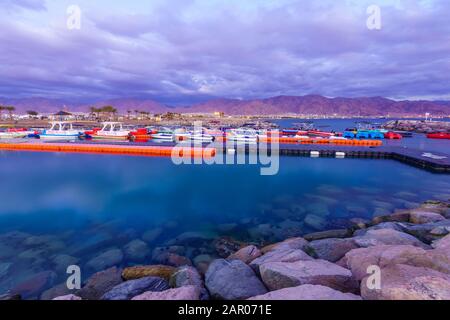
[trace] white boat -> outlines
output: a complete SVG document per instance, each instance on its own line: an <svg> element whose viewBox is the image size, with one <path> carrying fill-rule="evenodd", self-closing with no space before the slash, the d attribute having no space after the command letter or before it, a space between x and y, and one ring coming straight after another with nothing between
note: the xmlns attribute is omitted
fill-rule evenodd
<svg viewBox="0 0 450 320"><path fill-rule="evenodd" d="M0 132L0 139L7 139L24 138L29 136L27 135L34 134L34 132L30 131L15 131L13 132Z"/></svg>
<svg viewBox="0 0 450 320"><path fill-rule="evenodd" d="M251 129L234 129L230 130L226 138L232 141L248 143L256 143L258 140L258 135L256 131Z"/></svg>
<svg viewBox="0 0 450 320"><path fill-rule="evenodd" d="M191 133L189 133L186 129L182 128L177 128L179 129L175 129L173 133L173 137L175 140L176 141L185 141L190 139L191 137Z"/></svg>
<svg viewBox="0 0 450 320"><path fill-rule="evenodd" d="M207 142L211 142L215 140L214 136L211 135L204 132L204 130L196 130L191 133L190 138L191 140L196 141Z"/></svg>
<svg viewBox="0 0 450 320"><path fill-rule="evenodd" d="M92 133L88 133L92 136L93 139L105 139L126 140L130 138L130 136L131 130L125 129L124 130L123 126L121 122L104 122L103 125L102 129L98 130L94 130Z"/></svg>
<svg viewBox="0 0 450 320"><path fill-rule="evenodd" d="M174 133L171 129L167 128L159 128L158 130L157 128L157 133L155 133L151 134L152 139L163 141L168 141L173 142L174 140Z"/></svg>
<svg viewBox="0 0 450 320"><path fill-rule="evenodd" d="M74 129L72 122L62 121L55 121L50 123L51 127L42 131L39 135L40 139L57 140L76 139L82 137L84 133Z"/></svg>

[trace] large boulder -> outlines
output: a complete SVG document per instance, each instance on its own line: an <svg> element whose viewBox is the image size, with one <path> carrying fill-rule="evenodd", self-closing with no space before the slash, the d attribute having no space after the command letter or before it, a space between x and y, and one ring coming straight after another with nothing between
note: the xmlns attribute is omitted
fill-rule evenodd
<svg viewBox="0 0 450 320"><path fill-rule="evenodd" d="M361 296L367 300L450 300L450 276L431 269L400 264L381 269L380 289L369 288L368 285L370 282L368 277L363 279L361 283Z"/></svg>
<svg viewBox="0 0 450 320"><path fill-rule="evenodd" d="M309 247L311 248L313 253L317 258L330 261L331 262L335 262L339 260L348 252L353 249L359 248L358 246L352 238L343 239L333 238L328 239L316 240L309 243Z"/></svg>
<svg viewBox="0 0 450 320"><path fill-rule="evenodd" d="M251 268L240 260L234 260L228 261L223 259L219 259L212 262L207 270L205 280L206 286L213 298L228 300L235 300L246 299L250 297L263 294L267 292L267 290Z"/></svg>
<svg viewBox="0 0 450 320"><path fill-rule="evenodd" d="M434 243L433 241L432 247L439 250L448 250L446 251L450 252L450 235L448 235L438 240L437 239Z"/></svg>
<svg viewBox="0 0 450 320"><path fill-rule="evenodd" d="M159 292L146 292L140 295L134 297L132 300L168 300L172 301L177 300L187 300L185 301L199 300L200 292L199 288L195 286L183 286L185 287L176 288L163 291Z"/></svg>
<svg viewBox="0 0 450 320"><path fill-rule="evenodd" d="M110 290L117 285L123 282L121 275L121 270L115 267L113 267L106 270L97 273L90 277L85 285L76 294L82 298L88 300L99 300L106 292Z"/></svg>
<svg viewBox="0 0 450 320"><path fill-rule="evenodd" d="M426 249L430 248L430 247L410 234L391 229L379 229L375 230L370 230L363 235L364 236L354 238L358 246L362 247L367 246L371 243L374 245L382 245L380 244L389 245L410 245L420 247Z"/></svg>
<svg viewBox="0 0 450 320"><path fill-rule="evenodd" d="M303 250L307 247L308 243L308 241L303 238L299 237L295 237L297 238L293 238L287 239L281 242L276 243L266 246L261 249L261 252L264 254L268 252L273 250L282 248L293 249L298 249Z"/></svg>
<svg viewBox="0 0 450 320"><path fill-rule="evenodd" d="M325 260L310 260L306 261L286 262L274 262L266 263L260 266L261 277L264 283L271 291L289 287L293 287L305 284L324 285L343 292L355 292L358 286L357 282L352 279L352 274L349 270Z"/></svg>
<svg viewBox="0 0 450 320"><path fill-rule="evenodd" d="M448 219L442 221L417 225L402 224L404 231L427 243L429 243L442 237L441 235L435 235L432 231L440 227L450 227L450 220Z"/></svg>
<svg viewBox="0 0 450 320"><path fill-rule="evenodd" d="M204 283L201 276L195 267L188 266L184 266L177 269L170 279L170 283L171 287L178 288L189 286L194 286L199 288L200 292L200 300L206 300L210 297L204 285Z"/></svg>
<svg viewBox="0 0 450 320"><path fill-rule="evenodd" d="M368 231L372 230L385 229L391 229L402 232L404 231L404 228L402 227L402 223L396 222L383 222L369 227L368 228L364 228L357 230L353 233L353 236L361 236L365 235Z"/></svg>
<svg viewBox="0 0 450 320"><path fill-rule="evenodd" d="M253 245L250 245L243 248L232 254L226 259L231 260L237 259L242 261L247 264L251 262L255 259L261 256L261 252L260 251L257 247Z"/></svg>
<svg viewBox="0 0 450 320"><path fill-rule="evenodd" d="M432 212L420 210L412 210L410 213L410 222L415 224L419 224L432 223L442 221L446 219L440 214Z"/></svg>
<svg viewBox="0 0 450 320"><path fill-rule="evenodd" d="M325 286L319 285L312 285L306 284L301 286L285 288L274 291L269 292L263 295L255 296L247 300L361 300L361 297L358 296L351 293L344 293Z"/></svg>
<svg viewBox="0 0 450 320"><path fill-rule="evenodd" d="M163 291L169 289L169 285L166 280L156 277L145 277L139 279L127 281L120 284L116 286L102 296L101 300L128 300L132 298L145 292L152 291L152 292L159 291Z"/></svg>
<svg viewBox="0 0 450 320"><path fill-rule="evenodd" d="M421 248L408 245L384 245L380 246L356 249L348 252L339 264L349 268L352 272L355 279L360 280L368 275L368 267L374 265L383 268L397 264L405 264L413 266L430 268L442 272L450 273L450 257L444 252L436 250L425 250Z"/></svg>
<svg viewBox="0 0 450 320"><path fill-rule="evenodd" d="M160 265L149 265L145 266L138 266L125 268L122 273L123 279L128 280L132 280L150 276L163 278L164 279L169 280L170 278L176 270L176 268L170 266Z"/></svg>
<svg viewBox="0 0 450 320"><path fill-rule="evenodd" d="M278 247L278 248L268 252L262 256L254 260L249 264L259 275L259 270L260 266L266 263L271 262L293 262L303 260L313 260L313 258L300 249L292 249L285 247Z"/></svg>

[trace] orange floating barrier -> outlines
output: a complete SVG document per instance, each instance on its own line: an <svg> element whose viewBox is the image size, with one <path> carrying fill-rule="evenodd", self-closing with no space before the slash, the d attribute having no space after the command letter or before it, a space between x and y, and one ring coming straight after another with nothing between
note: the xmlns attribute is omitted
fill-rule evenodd
<svg viewBox="0 0 450 320"><path fill-rule="evenodd" d="M182 147L181 149L176 149L179 147L157 146L139 146L97 145L81 144L59 143L38 143L0 143L0 150L23 151L52 152L83 153L110 154L131 155L154 156L160 156L171 157L175 149L179 156L187 155L191 157L213 157L217 153L215 148Z"/></svg>

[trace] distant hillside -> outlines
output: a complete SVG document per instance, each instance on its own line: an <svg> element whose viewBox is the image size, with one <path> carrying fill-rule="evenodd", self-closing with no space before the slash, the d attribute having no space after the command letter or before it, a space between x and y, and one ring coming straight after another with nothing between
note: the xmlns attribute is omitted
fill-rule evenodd
<svg viewBox="0 0 450 320"><path fill-rule="evenodd" d="M99 101L89 104L75 104L65 101L40 98L18 99L8 99L0 98L0 105L14 105L18 112L25 112L30 109L40 112L55 112L65 108L71 111L88 111L90 106L100 107L106 105L111 105L115 107L123 114L129 110L133 112L137 110L153 113L176 112L207 112L222 111L228 114L254 115L259 114L265 115L270 114L312 114L353 116L418 115L428 112L435 116L442 115L450 116L450 101L396 101L380 97L344 98L329 98L318 95L309 95L305 96L281 96L264 99L243 100L229 99L216 99L186 107L173 107L151 100L128 98Z"/></svg>

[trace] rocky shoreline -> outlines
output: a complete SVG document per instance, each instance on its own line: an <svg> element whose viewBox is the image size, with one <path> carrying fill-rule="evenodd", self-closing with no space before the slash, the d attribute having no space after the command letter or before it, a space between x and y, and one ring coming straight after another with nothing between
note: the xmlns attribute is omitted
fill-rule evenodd
<svg viewBox="0 0 450 320"><path fill-rule="evenodd" d="M69 291L64 283L49 289L39 297L45 300L239 300L247 299L256 300L397 300L415 299L432 300L450 299L450 201L433 201L424 203L416 208L396 211L390 214L375 217L371 221L360 219L351 219L351 228L324 231L293 238L262 247L251 244L222 243L222 258L191 265L190 261L177 261L178 267L166 265L146 265L123 268L112 267L96 273L85 282L80 290ZM380 271L380 289L370 288L370 266L377 266ZM14 292L0 296L2 300L21 299L21 292Z"/></svg>
<svg viewBox="0 0 450 320"><path fill-rule="evenodd" d="M400 131L413 132L420 133L443 132L450 132L450 122L440 121L411 120L392 120L383 125L384 129Z"/></svg>

